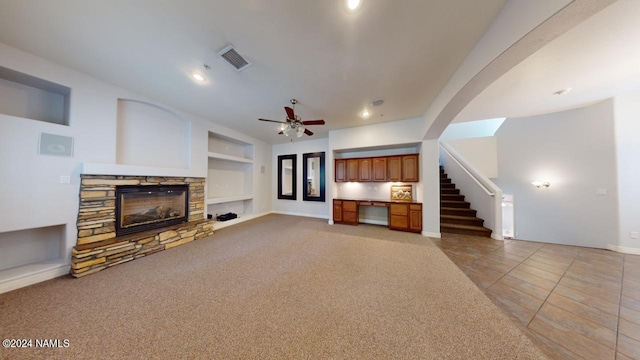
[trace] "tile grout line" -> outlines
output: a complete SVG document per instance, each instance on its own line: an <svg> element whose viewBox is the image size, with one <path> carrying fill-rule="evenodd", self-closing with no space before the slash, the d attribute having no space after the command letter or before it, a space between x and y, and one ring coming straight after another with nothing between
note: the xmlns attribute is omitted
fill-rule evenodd
<svg viewBox="0 0 640 360"><path fill-rule="evenodd" d="M553 291L558 285L568 270L573 264L575 260L582 251L581 249L575 256L564 272L558 280L555 285L550 291L529 321L525 326L525 329L529 332L535 337L534 332L529 329L529 325L538 314L541 308L546 304L549 297ZM577 356L579 356L575 353L561 344L559 344L553 340L541 334L537 334L544 337L549 341L550 341L566 351ZM527 260L544 248L548 244L545 244L538 249L530 255L524 259L517 265L512 269L509 272L525 262ZM503 276L504 278L508 273Z"/></svg>
<svg viewBox="0 0 640 360"><path fill-rule="evenodd" d="M580 255L583 250L581 249L575 256L564 272L560 277L553 288L549 291L549 293L544 300L536 312L527 324L526 326L528 330L528 328L531 322L538 314L541 308L547 303L548 299L560 282L564 277L575 261L576 258Z"/></svg>
<svg viewBox="0 0 640 360"><path fill-rule="evenodd" d="M533 253L526 257L516 265L513 267L499 278L490 284L486 289L488 289L499 281L506 276L512 271L516 268L522 264L532 256L544 247L546 246L546 244L542 246L535 251ZM491 252L494 252L498 250L498 249L495 250Z"/></svg>
<svg viewBox="0 0 640 360"><path fill-rule="evenodd" d="M620 317L622 301L624 284L626 254L623 255L622 266L622 273L620 281L620 294L618 304L618 308L616 330L616 334L614 348L614 354L617 359L617 350L620 331L619 326L620 328Z"/></svg>

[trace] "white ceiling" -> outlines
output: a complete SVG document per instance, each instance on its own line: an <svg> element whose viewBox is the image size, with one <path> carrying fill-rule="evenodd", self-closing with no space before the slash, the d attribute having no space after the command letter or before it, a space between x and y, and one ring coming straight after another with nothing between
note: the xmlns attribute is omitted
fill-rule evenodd
<svg viewBox="0 0 640 360"><path fill-rule="evenodd" d="M459 122L500 117L521 117L560 111L580 107L624 93L640 90L640 0L619 0L550 43L502 76L479 95L455 118L454 122ZM554 95L555 91L572 88L570 92L563 95Z"/></svg>
<svg viewBox="0 0 640 360"><path fill-rule="evenodd" d="M269 143L287 142L287 137L277 135L277 124L256 121L258 117L281 120L291 97L300 100L295 111L304 119L325 119L328 125L310 127L317 134L312 138L325 137L328 130L420 117L498 13L506 0L362 0L363 4L357 12L347 12L342 0L180 0L121 0L99 1L71 0L42 1L38 0L0 0L0 42L10 45L139 93L149 98L216 122ZM229 43L254 64L248 70L238 73L215 54ZM375 98L384 98L383 106L372 108L373 116L365 121L357 114ZM197 85L188 75L195 70L202 70L209 81ZM202 68L205 63L212 67L207 71Z"/></svg>

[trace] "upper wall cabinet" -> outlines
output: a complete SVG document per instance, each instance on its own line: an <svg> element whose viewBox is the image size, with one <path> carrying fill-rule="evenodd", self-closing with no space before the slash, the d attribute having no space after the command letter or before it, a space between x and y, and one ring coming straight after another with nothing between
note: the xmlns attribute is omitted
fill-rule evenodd
<svg viewBox="0 0 640 360"><path fill-rule="evenodd" d="M412 154L410 155L402 155L402 181L409 182L419 182L419 173L418 154Z"/></svg>
<svg viewBox="0 0 640 360"><path fill-rule="evenodd" d="M361 158L335 159L335 182L419 182L419 154L402 155L367 158Z"/></svg>
<svg viewBox="0 0 640 360"><path fill-rule="evenodd" d="M22 73L0 66L0 114L42 121L62 125L69 125L69 106L71 89L67 87L42 79Z"/></svg>

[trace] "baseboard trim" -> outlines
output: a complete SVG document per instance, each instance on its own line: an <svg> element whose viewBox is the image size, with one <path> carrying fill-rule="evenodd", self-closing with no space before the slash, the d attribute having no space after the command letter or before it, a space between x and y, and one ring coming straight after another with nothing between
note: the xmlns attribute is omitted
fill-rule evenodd
<svg viewBox="0 0 640 360"><path fill-rule="evenodd" d="M360 220L359 223L375 225L389 226L388 222L386 221L379 220L363 219L364 220Z"/></svg>
<svg viewBox="0 0 640 360"><path fill-rule="evenodd" d="M70 269L70 265L64 264L41 271L9 279L0 283L0 294L35 284L69 274Z"/></svg>
<svg viewBox="0 0 640 360"><path fill-rule="evenodd" d="M640 255L640 248L636 248L626 247L609 244L608 243L607 248L608 249L617 252L627 254Z"/></svg>
<svg viewBox="0 0 640 360"><path fill-rule="evenodd" d="M496 232L492 233L491 238L495 240L502 241L504 241L504 237L503 236L499 234L495 234L495 233Z"/></svg>
<svg viewBox="0 0 640 360"><path fill-rule="evenodd" d="M422 231L421 234L422 236L434 238L441 238L441 234L440 232L434 233L436 232L432 232Z"/></svg>

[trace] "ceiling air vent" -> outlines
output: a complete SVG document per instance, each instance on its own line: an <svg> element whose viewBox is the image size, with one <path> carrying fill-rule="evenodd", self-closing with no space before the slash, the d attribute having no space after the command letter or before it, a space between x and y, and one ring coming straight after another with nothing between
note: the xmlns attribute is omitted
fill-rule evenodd
<svg viewBox="0 0 640 360"><path fill-rule="evenodd" d="M235 50L231 44L218 52L217 54L223 58L227 62L237 71L239 72L249 68L252 64L250 63Z"/></svg>

